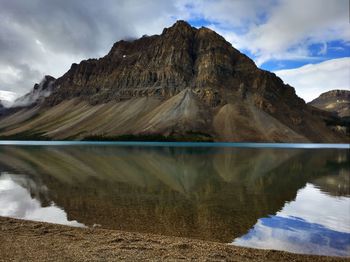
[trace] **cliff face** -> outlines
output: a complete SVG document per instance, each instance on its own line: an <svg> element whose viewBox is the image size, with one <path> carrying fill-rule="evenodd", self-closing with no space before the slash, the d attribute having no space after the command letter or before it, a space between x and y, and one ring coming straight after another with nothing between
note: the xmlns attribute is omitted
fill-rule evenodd
<svg viewBox="0 0 350 262"><path fill-rule="evenodd" d="M336 114L340 117L350 117L350 91L348 90L331 90L333 91L326 92L322 94L317 98L310 102L309 104L319 109L335 113Z"/></svg>
<svg viewBox="0 0 350 262"><path fill-rule="evenodd" d="M207 28L195 29L185 22L179 21L172 27L164 30L162 34L149 37L142 37L141 39L129 42L125 41L118 41L112 48L108 55L100 59L92 59L84 61L79 64L73 64L70 70L62 77L58 79L57 84L61 88L49 99L50 103L55 104L67 99L78 97L93 104L114 100L123 100L131 97L154 96L165 98L172 96L187 88L194 89L201 98L211 95L214 101L207 101L217 103L224 102L215 97L219 88L238 89L241 82L238 78L245 78L246 72L257 70L253 62L245 56L241 54L220 36Z"/></svg>
<svg viewBox="0 0 350 262"><path fill-rule="evenodd" d="M129 42L123 40L115 43L108 55L100 59L93 59L82 61L79 65L73 64L70 70L57 81L56 85L60 87L47 101L51 104L56 104L65 100L77 97L81 100L85 100L92 104L128 99L132 97L155 96L163 98L168 98L187 88L191 88L196 94L200 98L209 105L214 106L226 104L232 100L226 93L231 92L244 98L248 92L257 94L255 103L259 106L270 111L274 111L271 104L281 99L284 95L289 95L290 104L305 107L303 101L294 95L294 89L284 85L282 81L273 74L259 69L255 66L254 62L234 48L223 38L210 29L204 28L196 29L183 21L178 21L173 27L165 29L162 34L143 38Z"/></svg>
<svg viewBox="0 0 350 262"><path fill-rule="evenodd" d="M146 36L134 41L120 41L115 44L107 55L99 59L91 59L83 61L79 64L73 64L68 72L52 83L49 96L32 108L21 113L21 122L14 115L0 121L0 135L9 136L25 132L38 133L56 139L74 138L78 140L91 135L102 136L115 136L127 134L139 135L158 134L192 139L190 134L200 134L217 141L282 141L286 142L305 141L339 141L343 139L342 135L330 130L319 116L295 94L294 89L272 73L258 69L252 60L235 49L222 37L210 29L204 28L196 29L183 21L179 21L171 27L164 29L161 35ZM29 123L23 113L37 120Z"/></svg>

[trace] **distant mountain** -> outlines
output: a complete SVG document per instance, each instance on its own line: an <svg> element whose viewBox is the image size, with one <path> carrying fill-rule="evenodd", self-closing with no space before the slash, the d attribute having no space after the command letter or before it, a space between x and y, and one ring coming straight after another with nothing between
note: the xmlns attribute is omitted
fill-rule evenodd
<svg viewBox="0 0 350 262"><path fill-rule="evenodd" d="M55 88L54 83L56 79L52 76L46 75L42 80L40 83L36 83L33 88L32 91L21 97L17 98L14 102L14 106L18 107L29 106L36 103L39 103L49 96L54 89Z"/></svg>
<svg viewBox="0 0 350 262"><path fill-rule="evenodd" d="M0 100L0 117L1 115L4 110L5 110L5 105L4 107L3 102L4 101Z"/></svg>
<svg viewBox="0 0 350 262"><path fill-rule="evenodd" d="M0 102L0 118L1 116L2 115L4 110L5 110L5 107L3 105L1 99Z"/></svg>
<svg viewBox="0 0 350 262"><path fill-rule="evenodd" d="M4 107L8 107L12 105L14 100L16 99L17 95L16 93L10 91L0 90L0 99L1 103Z"/></svg>
<svg viewBox="0 0 350 262"><path fill-rule="evenodd" d="M182 21L178 21L172 27L164 29L161 35L145 36L137 40L116 42L106 56L99 59L89 59L73 65L63 76L50 82L49 95L39 96L43 99L27 99L35 102L25 108L13 111L0 120L0 136L7 138L84 139L117 139L213 141L330 142L338 142L347 140L344 135L327 126L322 116L324 111L314 109L297 96L293 87L286 85L273 73L259 69L252 60L237 50L221 36L209 29L204 27L197 29ZM35 89L27 96L36 98Z"/></svg>
<svg viewBox="0 0 350 262"><path fill-rule="evenodd" d="M312 107L318 110L321 117L326 123L328 127L338 132L341 132L345 134L349 137L350 135L350 91L346 90L333 90L321 94L320 96L309 103Z"/></svg>
<svg viewBox="0 0 350 262"><path fill-rule="evenodd" d="M340 117L350 117L350 91L348 90L333 90L321 94L320 96L309 103L311 105L317 108L327 111L332 112L336 114Z"/></svg>
<svg viewBox="0 0 350 262"><path fill-rule="evenodd" d="M2 100L0 100L0 119L2 115L4 115L7 110L7 109L4 105Z"/></svg>

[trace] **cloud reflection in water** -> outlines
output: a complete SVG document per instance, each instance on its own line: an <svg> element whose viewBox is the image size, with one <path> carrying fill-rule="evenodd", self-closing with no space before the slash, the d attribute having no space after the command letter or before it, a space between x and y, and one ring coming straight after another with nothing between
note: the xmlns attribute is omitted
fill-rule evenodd
<svg viewBox="0 0 350 262"><path fill-rule="evenodd" d="M338 256L350 256L350 223L349 219L350 209L350 198L346 197L337 197L326 195L313 185L308 183L305 188L299 190L295 201L286 203L282 210L276 213L276 215L259 219L253 228L244 236L237 238L233 241L234 245L266 249L287 250L291 252Z"/></svg>
<svg viewBox="0 0 350 262"><path fill-rule="evenodd" d="M18 178L18 176L14 177L7 173L1 173L0 178L0 216L10 217L29 220L47 222L66 225L80 227L84 227L84 225L74 220L70 221L68 220L66 212L62 209L56 206L52 201L49 206L43 207L40 201L32 197L28 189L22 186L21 183L31 183L23 177Z"/></svg>

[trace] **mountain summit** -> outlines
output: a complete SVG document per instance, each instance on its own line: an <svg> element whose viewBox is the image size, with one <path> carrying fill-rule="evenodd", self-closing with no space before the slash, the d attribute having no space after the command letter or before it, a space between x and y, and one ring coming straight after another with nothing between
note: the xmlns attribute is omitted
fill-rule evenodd
<svg viewBox="0 0 350 262"><path fill-rule="evenodd" d="M161 35L146 37L133 41L120 41L114 44L108 55L100 59L89 59L78 64L73 64L70 70L62 77L58 79L57 84L61 88L49 100L51 104L56 104L64 100L78 97L92 104L96 104L113 100L124 100L132 97L155 96L166 98L174 95L187 88L192 88L200 97L210 96L213 103L220 103L220 97L216 98L216 91L223 88L228 89L239 88L240 78L247 78L247 74L257 69L252 61L233 47L223 38L210 29L204 28L197 29L192 27L184 21L178 21L172 27L164 29Z"/></svg>
<svg viewBox="0 0 350 262"><path fill-rule="evenodd" d="M310 102L309 104L317 108L327 111L332 112L343 118L345 117L350 118L350 91L348 90L332 90L327 92L323 93L317 98Z"/></svg>
<svg viewBox="0 0 350 262"><path fill-rule="evenodd" d="M89 59L73 65L63 76L50 82L50 94L26 107L13 110L0 120L0 135L4 137L25 137L38 136L49 139L78 139L95 138L108 139L138 137L147 138L166 137L177 140L249 141L311 142L332 142L345 141L345 137L328 127L320 116L320 112L305 104L303 100L296 95L293 87L286 85L275 74L257 68L253 61L233 47L224 38L208 28L194 28L184 21L177 21L172 27L164 29L161 35L145 36L133 41L120 41L115 43L107 55L99 59Z"/></svg>

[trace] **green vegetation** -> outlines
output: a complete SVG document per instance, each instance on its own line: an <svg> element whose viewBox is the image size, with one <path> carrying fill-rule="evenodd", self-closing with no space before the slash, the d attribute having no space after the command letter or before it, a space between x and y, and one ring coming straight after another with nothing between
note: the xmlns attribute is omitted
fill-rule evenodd
<svg viewBox="0 0 350 262"><path fill-rule="evenodd" d="M22 133L17 133L12 135L4 136L0 136L0 140L19 140L23 141L27 140L44 141L51 141L52 139L48 137L43 135L43 133L38 133L24 132L20 132Z"/></svg>
<svg viewBox="0 0 350 262"><path fill-rule="evenodd" d="M337 125L341 126L350 127L350 117L343 117L345 118L340 118L326 119L325 121L328 126L333 126Z"/></svg>
<svg viewBox="0 0 350 262"><path fill-rule="evenodd" d="M214 142L210 135L197 132L188 132L184 135L174 135L166 136L159 134L140 134L136 135L132 134L128 134L116 136L96 135L88 136L83 139L83 141L141 141L164 142Z"/></svg>
<svg viewBox="0 0 350 262"><path fill-rule="evenodd" d="M179 134L166 136L159 134L140 134L136 135L132 134L128 134L116 136L100 135L93 135L84 137L81 141L141 141L164 142L213 142L213 139L210 135L198 132L188 132L185 134ZM46 136L42 133L22 132L7 136L0 136L0 140L18 140L23 141L27 140L44 141L49 141L54 140ZM63 140L76 140L76 137L70 137Z"/></svg>

